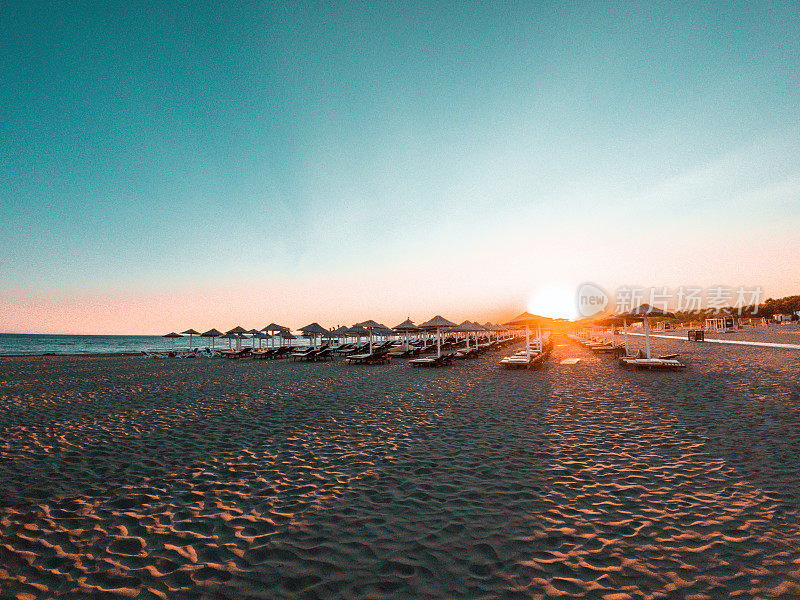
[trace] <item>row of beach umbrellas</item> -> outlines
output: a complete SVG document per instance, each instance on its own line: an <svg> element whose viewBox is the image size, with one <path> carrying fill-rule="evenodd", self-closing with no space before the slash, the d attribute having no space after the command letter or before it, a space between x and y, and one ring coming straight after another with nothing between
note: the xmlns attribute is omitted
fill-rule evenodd
<svg viewBox="0 0 800 600"><path fill-rule="evenodd" d="M368 337L371 353L374 337L401 334L407 349L409 337L413 333L436 333L437 356L441 356L441 334L455 332L467 334L467 347L471 335L483 332L498 332L520 326L528 313L524 313L504 326L496 325L489 322L483 324L467 321L457 324L439 315L419 325L414 324L410 318L392 328L372 320L361 322L349 327L342 326L333 330L326 329L316 322L299 328L304 337L310 338L314 347L317 347L317 338L357 338ZM281 343L285 340L297 339L288 327L273 323L259 330L248 330L238 326L224 333L214 328L202 333L190 328L180 333L171 332L162 337L176 339L188 334L190 349L194 335L204 338L210 338L212 349L216 338L236 340L237 349L241 348L241 341L247 334L260 341L267 339L281 338ZM537 319L532 314L530 318Z"/></svg>

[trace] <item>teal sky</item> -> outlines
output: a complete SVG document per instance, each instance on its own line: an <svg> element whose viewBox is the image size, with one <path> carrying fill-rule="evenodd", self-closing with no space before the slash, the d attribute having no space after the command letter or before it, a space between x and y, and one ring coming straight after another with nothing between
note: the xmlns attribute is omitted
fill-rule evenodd
<svg viewBox="0 0 800 600"><path fill-rule="evenodd" d="M382 302L402 319L410 311L438 312L514 302L537 284L592 280L604 285L759 284L774 296L800 292L800 118L800 4L787 2L698 3L454 3L450 4L366 3L63 3L11 2L0 7L3 118L0 124L0 294L7 307L0 328L35 329L36 313L31 304L87 299L113 308L115 299L190 297L246 288L266 294L284 284L300 295L317 294L320 308L342 282L383 278ZM343 323L366 318L349 305L329 317ZM416 301L391 282L415 285L426 282ZM195 321L219 319L210 304L196 308ZM16 323L13 306L25 302L30 325ZM455 299L465 280L484 291ZM296 305L300 321L314 307ZM136 329L121 317L116 331ZM438 283L454 295L431 290Z"/></svg>

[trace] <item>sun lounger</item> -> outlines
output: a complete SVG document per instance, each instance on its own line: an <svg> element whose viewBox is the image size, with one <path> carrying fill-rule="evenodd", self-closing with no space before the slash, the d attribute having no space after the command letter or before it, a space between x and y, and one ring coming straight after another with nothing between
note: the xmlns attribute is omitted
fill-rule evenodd
<svg viewBox="0 0 800 600"><path fill-rule="evenodd" d="M500 365L505 368L514 369L518 369L522 368L529 369L537 366L543 363L547 359L547 354L543 353L539 353L528 355L524 352L521 354L518 353L504 358L500 361Z"/></svg>
<svg viewBox="0 0 800 600"><path fill-rule="evenodd" d="M680 370L687 366L676 359L678 354L663 355L656 358L647 358L644 352L640 350L636 355L630 356L623 356L619 358L619 364L624 367L635 369L660 370Z"/></svg>
<svg viewBox="0 0 800 600"><path fill-rule="evenodd" d="M290 358L294 361L301 360L310 360L313 355L317 350L313 348L311 348L304 350L298 350L290 354Z"/></svg>
<svg viewBox="0 0 800 600"><path fill-rule="evenodd" d="M205 358L217 358L221 356L220 352L214 349L206 347L198 350L196 354L198 357Z"/></svg>
<svg viewBox="0 0 800 600"><path fill-rule="evenodd" d="M607 353L616 354L624 352L624 344L619 344L615 346L609 343L610 344L604 344L597 346L591 347L592 352L597 353Z"/></svg>
<svg viewBox="0 0 800 600"><path fill-rule="evenodd" d="M307 359L308 360L315 362L327 360L333 358L333 348L320 348Z"/></svg>
<svg viewBox="0 0 800 600"><path fill-rule="evenodd" d="M424 357L412 359L408 361L408 364L415 367L439 367L449 365L455 356L449 352L437 357Z"/></svg>
<svg viewBox="0 0 800 600"><path fill-rule="evenodd" d="M459 359L473 358L477 357L479 353L478 349L474 347L470 347L469 350L463 348L455 353L454 358Z"/></svg>
<svg viewBox="0 0 800 600"><path fill-rule="evenodd" d="M652 358L638 359L638 358L627 361L625 365L630 368L636 369L657 370L678 370L686 368L686 365L675 359Z"/></svg>
<svg viewBox="0 0 800 600"><path fill-rule="evenodd" d="M236 350L222 351L223 356L228 359L240 359L245 357L249 355L252 349L252 348L247 347L240 350Z"/></svg>
<svg viewBox="0 0 800 600"><path fill-rule="evenodd" d="M142 353L143 357L158 359L164 359L169 357L166 353L143 350Z"/></svg>
<svg viewBox="0 0 800 600"><path fill-rule="evenodd" d="M414 357L418 356L421 352L421 348L417 347L409 346L409 349L394 349L389 352L389 355L393 357L399 357L403 358L410 357Z"/></svg>
<svg viewBox="0 0 800 600"><path fill-rule="evenodd" d="M345 360L348 364L380 364L390 362L391 357L389 355L389 346L383 345L373 349L372 353L351 354L346 357Z"/></svg>

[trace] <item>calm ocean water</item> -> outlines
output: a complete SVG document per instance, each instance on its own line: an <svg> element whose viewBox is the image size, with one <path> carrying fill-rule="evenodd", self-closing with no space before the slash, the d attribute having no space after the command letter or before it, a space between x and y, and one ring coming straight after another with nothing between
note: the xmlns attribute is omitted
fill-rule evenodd
<svg viewBox="0 0 800 600"><path fill-rule="evenodd" d="M64 354L120 352L138 352L143 350L158 349L187 348L189 343L189 337L173 340L157 336L90 335L9 334L0 334L0 354L40 354L49 353ZM193 337L192 347L203 347L210 346L210 339ZM228 348L228 340L216 339L215 348ZM245 340L243 345L250 345L250 340Z"/></svg>

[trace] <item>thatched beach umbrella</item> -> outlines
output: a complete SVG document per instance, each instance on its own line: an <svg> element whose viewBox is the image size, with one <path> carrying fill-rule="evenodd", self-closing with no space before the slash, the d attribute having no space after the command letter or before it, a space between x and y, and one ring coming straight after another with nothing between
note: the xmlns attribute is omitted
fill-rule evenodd
<svg viewBox="0 0 800 600"><path fill-rule="evenodd" d="M281 345L283 345L283 341L286 340L290 346L291 344L291 340L297 339L295 335L294 335L288 330L284 330L279 333L279 335L281 339Z"/></svg>
<svg viewBox="0 0 800 600"><path fill-rule="evenodd" d="M237 340L236 346L237 350L241 350L243 336L249 332L240 326L238 326L226 332L226 335L232 335L237 337L232 338Z"/></svg>
<svg viewBox="0 0 800 600"><path fill-rule="evenodd" d="M466 320L452 329L453 331L467 334L466 339L466 348L468 352L470 348L470 334L477 331L481 331L482 327L478 326L474 323ZM476 349L477 347L477 341L476 343Z"/></svg>
<svg viewBox="0 0 800 600"><path fill-rule="evenodd" d="M250 335L251 335L251 344L253 349L255 349L255 341L260 332L259 330L252 329L245 332Z"/></svg>
<svg viewBox="0 0 800 600"><path fill-rule="evenodd" d="M394 327L393 329L403 334L404 340L404 346L405 350L408 350L408 337L411 332L419 332L420 328L415 325L414 324L409 317L407 320Z"/></svg>
<svg viewBox="0 0 800 600"><path fill-rule="evenodd" d="M456 324L439 315L437 315L426 322L419 325L419 328L423 330L436 331L437 341L437 357L441 357L441 342L440 333L442 328L456 327Z"/></svg>
<svg viewBox="0 0 800 600"><path fill-rule="evenodd" d="M616 327L623 324L624 332L624 344L626 357L628 354L627 321L623 316L613 314L601 318L594 321L594 324L603 327L610 327L611 331L612 347L616 346L615 341Z"/></svg>
<svg viewBox="0 0 800 600"><path fill-rule="evenodd" d="M183 337L183 336L175 332L171 332L169 333L164 335L163 337L172 339L172 349L174 349L175 345L175 339Z"/></svg>
<svg viewBox="0 0 800 600"><path fill-rule="evenodd" d="M290 328L285 326L279 325L273 322L269 325L261 329L260 331L265 332L269 334L279 334L285 331L290 331ZM277 336L273 336L272 346L274 347L274 341Z"/></svg>
<svg viewBox="0 0 800 600"><path fill-rule="evenodd" d="M312 337L312 344L314 348L317 348L316 337L324 335L329 332L316 322L310 324L298 329L303 333L304 337Z"/></svg>
<svg viewBox="0 0 800 600"><path fill-rule="evenodd" d="M645 335L646 357L651 359L650 333L648 317L676 318L673 313L645 304L643 304L635 308L620 315L623 319L631 321L643 321Z"/></svg>
<svg viewBox="0 0 800 600"><path fill-rule="evenodd" d="M349 328L345 326L341 326L336 329L330 332L331 337L335 337L337 338L344 339L350 336Z"/></svg>
<svg viewBox="0 0 800 600"><path fill-rule="evenodd" d="M361 337L368 336L370 335L370 331L367 329L358 325L353 325L348 331L349 335L356 338L358 344L361 342Z"/></svg>
<svg viewBox="0 0 800 600"><path fill-rule="evenodd" d="M190 350L192 347L192 336L195 335L199 335L201 334L197 331L193 329L189 329L181 333L185 335L189 335L190 338L189 345Z"/></svg>
<svg viewBox="0 0 800 600"><path fill-rule="evenodd" d="M270 334L258 332L253 337L253 339L258 339L259 341L259 349L261 349L263 340L267 340L272 339L273 335L272 337Z"/></svg>
<svg viewBox="0 0 800 600"><path fill-rule="evenodd" d="M211 346L213 350L214 344L215 338L220 337L224 334L216 329L212 328L212 329L199 335L202 337L211 338Z"/></svg>
<svg viewBox="0 0 800 600"><path fill-rule="evenodd" d="M363 322L355 324L367 330L369 334L369 352L372 353L373 343L373 335L376 329L382 328L382 325L373 320L368 320Z"/></svg>
<svg viewBox="0 0 800 600"><path fill-rule="evenodd" d="M526 335L526 356L529 361L530 359L530 328L535 325L537 328L537 338L539 341L541 348L541 324L542 318L527 312L522 313L504 325L507 327L517 328L525 327Z"/></svg>
<svg viewBox="0 0 800 600"><path fill-rule="evenodd" d="M232 349L232 340L237 339L237 350L241 350L241 344L242 334L228 332L221 336L219 336L223 339L229 339L229 349Z"/></svg>

